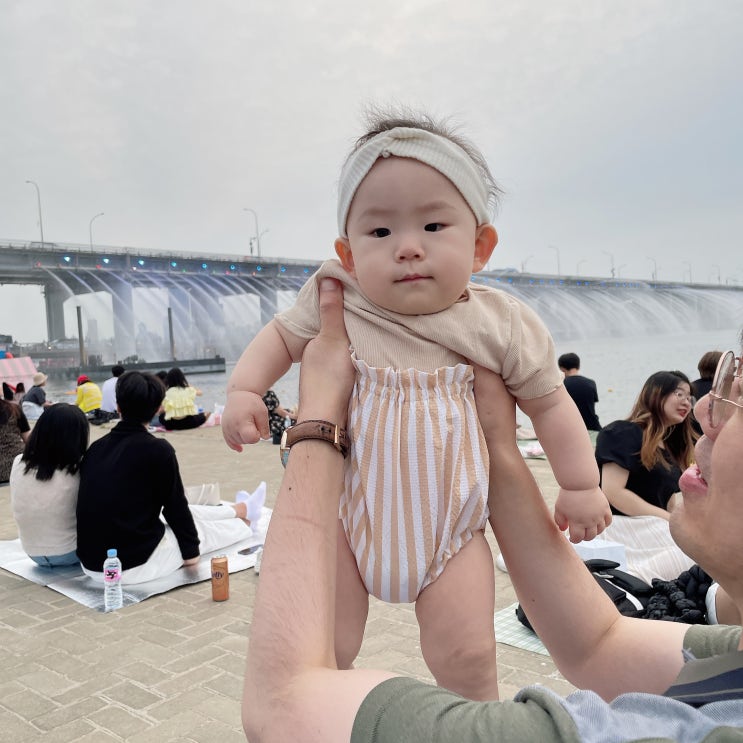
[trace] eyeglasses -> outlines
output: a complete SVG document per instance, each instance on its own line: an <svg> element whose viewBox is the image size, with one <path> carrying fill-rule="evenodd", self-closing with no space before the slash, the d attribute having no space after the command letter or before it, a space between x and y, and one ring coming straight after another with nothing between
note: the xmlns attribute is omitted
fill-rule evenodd
<svg viewBox="0 0 743 743"><path fill-rule="evenodd" d="M734 378L741 378L741 358L735 356L733 351L727 351L719 360L709 396L710 398L708 412L710 424L715 428L728 419L733 411L719 403L727 403L738 408L743 408L743 405L730 399Z"/></svg>
<svg viewBox="0 0 743 743"><path fill-rule="evenodd" d="M680 401L687 402L693 406L694 399L691 395L680 388L676 388L671 394L675 395L676 398Z"/></svg>

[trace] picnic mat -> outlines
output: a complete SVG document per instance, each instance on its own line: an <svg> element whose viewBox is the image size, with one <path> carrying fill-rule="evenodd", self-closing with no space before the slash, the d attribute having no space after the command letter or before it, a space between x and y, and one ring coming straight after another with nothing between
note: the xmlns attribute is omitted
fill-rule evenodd
<svg viewBox="0 0 743 743"><path fill-rule="evenodd" d="M494 620L495 634L497 642L545 655L549 655L548 651L539 638L535 634L520 623L516 617L515 611L518 606L517 602L495 613Z"/></svg>
<svg viewBox="0 0 743 743"><path fill-rule="evenodd" d="M256 559L255 549L263 544L272 510L264 507L253 536L219 551L202 555L198 564L181 568L168 576L139 584L123 586L123 605L127 606L181 586L200 582L211 579L211 558L217 554L227 554L229 571L233 573L254 567ZM81 604L98 611L104 611L103 600L103 586L84 574L80 565L49 568L39 566L23 552L19 539L8 541L0 541L0 567L18 576L56 591ZM249 554L239 554L244 550Z"/></svg>

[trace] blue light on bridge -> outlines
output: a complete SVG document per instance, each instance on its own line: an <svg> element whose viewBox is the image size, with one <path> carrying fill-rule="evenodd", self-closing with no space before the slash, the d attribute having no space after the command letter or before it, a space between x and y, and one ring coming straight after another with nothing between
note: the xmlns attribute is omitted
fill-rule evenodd
<svg viewBox="0 0 743 743"><path fill-rule="evenodd" d="M170 264L171 267L173 268L177 268L177 261L171 261Z"/></svg>
<svg viewBox="0 0 743 743"><path fill-rule="evenodd" d="M282 265L281 267L280 265L280 271L281 273L285 273L286 271L286 267Z"/></svg>
<svg viewBox="0 0 743 743"><path fill-rule="evenodd" d="M71 262L71 256L65 255L63 258L64 262L69 263Z"/></svg>
<svg viewBox="0 0 743 743"><path fill-rule="evenodd" d="M139 258L137 262L139 266L144 266L145 264L145 263L144 259Z"/></svg>
<svg viewBox="0 0 743 743"><path fill-rule="evenodd" d="M108 265L110 262L110 258L106 257L105 256L102 260L103 264Z"/></svg>
<svg viewBox="0 0 743 743"><path fill-rule="evenodd" d="M208 268L208 264L204 262L204 263L201 264L201 268L205 270Z"/></svg>

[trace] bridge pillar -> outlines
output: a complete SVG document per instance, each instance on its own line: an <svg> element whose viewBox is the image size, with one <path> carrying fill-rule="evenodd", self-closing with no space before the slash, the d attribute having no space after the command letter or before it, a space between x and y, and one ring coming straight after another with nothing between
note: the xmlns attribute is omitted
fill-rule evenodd
<svg viewBox="0 0 743 743"><path fill-rule="evenodd" d="M189 358L193 355L192 342L190 335L190 329L193 322L192 318L191 297L185 286L169 286L168 291L168 302L171 309L173 342L176 359L182 359ZM166 328L166 335L171 331Z"/></svg>
<svg viewBox="0 0 743 743"><path fill-rule="evenodd" d="M60 286L56 283L50 284L45 284L44 291L48 341L65 338L64 306L64 302L70 295L69 290L64 287Z"/></svg>
<svg viewBox="0 0 743 743"><path fill-rule="evenodd" d="M192 317L197 333L196 341L199 345L196 350L197 357L209 357L214 355L219 349L225 326L225 319L223 307L216 296L216 292L210 292L202 290L197 291L192 288L192 308L196 308L196 311L192 311Z"/></svg>
<svg viewBox="0 0 743 743"><path fill-rule="evenodd" d="M132 286L127 282L112 276L107 283L112 302L114 338L114 355L117 360L121 360L136 353L136 347L135 320L132 299Z"/></svg>

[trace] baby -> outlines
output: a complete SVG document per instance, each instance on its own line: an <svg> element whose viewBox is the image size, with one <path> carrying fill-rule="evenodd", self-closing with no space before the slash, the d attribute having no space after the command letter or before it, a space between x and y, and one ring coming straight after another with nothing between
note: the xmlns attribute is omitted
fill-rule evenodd
<svg viewBox="0 0 743 743"><path fill-rule="evenodd" d="M330 276L343 282L346 325L357 379L349 408L348 433L351 443L340 510L336 626L336 658L340 668L350 667L361 645L370 594L389 602L415 602L423 656L439 684L472 699L497 699L494 626L494 585L492 555L483 533L488 516L488 457L475 406L472 363L497 371L533 425L561 488L555 507L555 521L575 542L595 537L611 519L589 439L579 413L563 385L549 332L533 311L509 294L470 282L471 275L485 267L498 240L489 216L498 191L482 155L469 143L432 120L376 119L346 160L339 182L337 260L326 261L299 293L295 307L276 316L249 344L231 376L222 424L226 443L236 451L269 435L262 394L300 358L305 344L319 331L318 280Z"/></svg>

